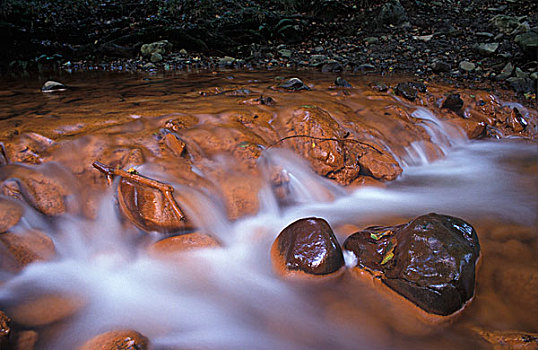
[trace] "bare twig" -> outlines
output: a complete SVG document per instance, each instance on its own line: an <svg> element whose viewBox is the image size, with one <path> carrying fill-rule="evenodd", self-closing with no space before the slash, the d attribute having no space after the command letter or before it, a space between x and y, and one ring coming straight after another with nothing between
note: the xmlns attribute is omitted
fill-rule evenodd
<svg viewBox="0 0 538 350"><path fill-rule="evenodd" d="M360 144L369 148L379 153L379 154L383 154L384 153L373 146L365 142L354 139L345 139L331 138L327 138L317 137L309 135L290 135L279 140L266 148L271 148L288 139L297 138L308 138L320 141L326 141L347 142L352 142Z"/></svg>
<svg viewBox="0 0 538 350"><path fill-rule="evenodd" d="M126 171L109 166L97 161L95 161L92 165L107 176L107 180L111 183L112 177L117 176L127 179L139 185L147 186L158 190L162 192L165 198L170 204L175 214L181 222L186 219L174 198L172 194L175 191L172 185L160 182L138 174L139 173Z"/></svg>

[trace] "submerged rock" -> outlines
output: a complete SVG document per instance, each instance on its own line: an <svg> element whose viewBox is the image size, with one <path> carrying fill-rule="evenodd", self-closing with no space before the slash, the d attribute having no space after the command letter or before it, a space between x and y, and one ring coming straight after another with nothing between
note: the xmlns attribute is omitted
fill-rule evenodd
<svg viewBox="0 0 538 350"><path fill-rule="evenodd" d="M35 295L31 294L36 291L31 291L29 294L17 299L17 303L12 303L7 310L13 319L17 324L29 327L44 326L64 319L73 315L79 311L82 307L86 305L86 301L78 296L63 294L55 294Z"/></svg>
<svg viewBox="0 0 538 350"><path fill-rule="evenodd" d="M304 90L311 90L303 81L298 78L294 77L287 80L278 85L279 88L283 88L283 89L295 91Z"/></svg>
<svg viewBox="0 0 538 350"><path fill-rule="evenodd" d="M335 86L348 88L352 88L352 85L344 79L341 77L337 77L334 82Z"/></svg>
<svg viewBox="0 0 538 350"><path fill-rule="evenodd" d="M18 223L23 214L24 210L22 206L14 200L4 197L0 196L0 233L7 232L10 228Z"/></svg>
<svg viewBox="0 0 538 350"><path fill-rule="evenodd" d="M39 231L31 230L20 233L6 233L0 234L0 268L9 271L18 271L27 265L36 261L49 260L55 255L55 247L53 241L45 234Z"/></svg>
<svg viewBox="0 0 538 350"><path fill-rule="evenodd" d="M385 227L373 226L352 235L344 242L344 248L354 253L358 260L356 269L369 272L383 283L428 313L445 316L452 314L461 309L474 296L475 268L480 252L480 248L477 235L472 226L458 218L431 213L414 219L407 224Z"/></svg>
<svg viewBox="0 0 538 350"><path fill-rule="evenodd" d="M151 255L159 258L164 256L164 258L173 256L178 253L196 249L216 247L220 246L219 242L212 237L208 235L197 232L190 233L169 237L156 242L149 247L148 250Z"/></svg>
<svg viewBox="0 0 538 350"><path fill-rule="evenodd" d="M447 96L441 107L442 108L450 109L456 113L460 113L464 103L465 102L461 99L460 94L456 93L457 94L451 94Z"/></svg>
<svg viewBox="0 0 538 350"><path fill-rule="evenodd" d="M133 330L117 330L100 334L89 340L77 349L80 350L147 350L149 345L149 341L147 337Z"/></svg>
<svg viewBox="0 0 538 350"><path fill-rule="evenodd" d="M309 275L326 275L334 273L340 270L344 265L344 260L341 248L330 226L324 219L312 217L298 220L286 227L279 235L273 244L271 251L271 255L275 268L280 272L287 274L296 272L305 273Z"/></svg>

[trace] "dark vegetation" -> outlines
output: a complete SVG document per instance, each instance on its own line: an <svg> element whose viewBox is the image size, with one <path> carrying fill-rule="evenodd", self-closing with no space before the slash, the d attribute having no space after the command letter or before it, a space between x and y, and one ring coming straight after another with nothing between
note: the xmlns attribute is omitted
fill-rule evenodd
<svg viewBox="0 0 538 350"><path fill-rule="evenodd" d="M459 80L500 82L531 98L535 96L537 67L538 7L533 0L487 0L483 1L455 0L424 1L418 0L266 0L126 0L122 1L100 0L4 0L0 6L0 35L4 46L0 53L0 68L3 73L53 69L83 69L92 68L134 70L235 67L316 67L326 71L401 71L421 76L435 74L447 78ZM141 45L167 39L172 44L159 59L140 56Z"/></svg>

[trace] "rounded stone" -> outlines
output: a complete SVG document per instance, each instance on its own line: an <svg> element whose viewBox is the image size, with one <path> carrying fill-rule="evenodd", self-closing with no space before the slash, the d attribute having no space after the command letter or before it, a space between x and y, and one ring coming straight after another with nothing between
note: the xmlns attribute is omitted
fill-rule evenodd
<svg viewBox="0 0 538 350"><path fill-rule="evenodd" d="M357 269L368 272L378 277L382 283L390 288L425 311L436 315L447 316L463 308L474 295L475 269L480 253L480 248L477 235L472 226L458 218L431 213L414 219L406 224L386 227L374 226L358 232L348 237L344 244L345 249L354 253L357 258Z"/></svg>
<svg viewBox="0 0 538 350"><path fill-rule="evenodd" d="M6 232L12 227L18 223L24 212L23 207L15 201L4 197L0 197L0 233Z"/></svg>
<svg viewBox="0 0 538 350"><path fill-rule="evenodd" d="M271 251L271 255L275 268L280 272L287 273L300 272L312 275L327 275L339 271L344 265L344 260L341 248L330 226L324 219L311 217L296 221L285 228L279 235L273 244Z"/></svg>
<svg viewBox="0 0 538 350"><path fill-rule="evenodd" d="M203 248L208 248L220 246L219 242L212 237L208 235L196 232L180 235L174 236L163 239L152 244L148 249L149 254L158 258L164 257L162 258L173 257L178 253Z"/></svg>
<svg viewBox="0 0 538 350"><path fill-rule="evenodd" d="M149 342L148 338L133 330L115 330L98 335L84 343L78 350L148 350Z"/></svg>

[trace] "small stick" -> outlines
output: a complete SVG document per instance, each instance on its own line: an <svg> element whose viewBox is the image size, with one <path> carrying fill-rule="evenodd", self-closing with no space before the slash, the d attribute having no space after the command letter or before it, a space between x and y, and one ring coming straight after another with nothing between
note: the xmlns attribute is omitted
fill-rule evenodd
<svg viewBox="0 0 538 350"><path fill-rule="evenodd" d="M170 204L174 212L180 221L185 220L185 217L174 198L172 194L175 191L172 185L164 183L145 177L133 172L126 171L108 166L96 160L92 165L98 170L105 174L110 185L113 176L119 176L132 181L140 185L144 185L161 191Z"/></svg>
<svg viewBox="0 0 538 350"><path fill-rule="evenodd" d="M274 143L267 148L269 148L273 147L282 142L288 139L297 138L308 138L320 141L326 141L347 142L354 142L368 147L381 154L383 153L373 146L365 142L354 139L345 139L331 138L327 138L317 137L309 135L290 135L278 140L278 141Z"/></svg>

